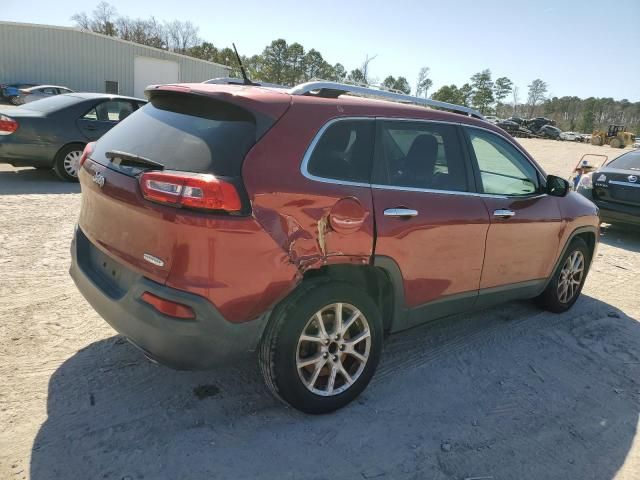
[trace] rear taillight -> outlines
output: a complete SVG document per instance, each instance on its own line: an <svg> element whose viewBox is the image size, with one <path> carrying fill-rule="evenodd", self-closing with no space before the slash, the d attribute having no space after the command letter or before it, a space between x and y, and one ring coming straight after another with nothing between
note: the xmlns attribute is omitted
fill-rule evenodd
<svg viewBox="0 0 640 480"><path fill-rule="evenodd" d="M238 191L234 185L213 175L205 174L151 171L143 173L140 177L140 183L144 199L171 206L205 210L212 210L232 212L239 212L243 208Z"/></svg>
<svg viewBox="0 0 640 480"><path fill-rule="evenodd" d="M5 115L0 114L0 135L7 135L11 134L17 130L19 125L17 121Z"/></svg>
<svg viewBox="0 0 640 480"><path fill-rule="evenodd" d="M79 167L82 167L87 158L92 154L95 147L95 142L89 142L85 147L79 161Z"/></svg>
<svg viewBox="0 0 640 480"><path fill-rule="evenodd" d="M145 291L141 297L142 300L153 307L160 312L166 315L182 319L195 319L195 314L192 308L188 306L162 298Z"/></svg>

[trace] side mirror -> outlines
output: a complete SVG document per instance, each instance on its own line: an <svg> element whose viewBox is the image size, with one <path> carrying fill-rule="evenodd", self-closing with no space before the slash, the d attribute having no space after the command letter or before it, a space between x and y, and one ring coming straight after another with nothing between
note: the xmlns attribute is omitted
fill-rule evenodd
<svg viewBox="0 0 640 480"><path fill-rule="evenodd" d="M568 181L560 177L553 175L548 175L546 182L546 193L552 196L562 197L566 196L570 189L570 185Z"/></svg>

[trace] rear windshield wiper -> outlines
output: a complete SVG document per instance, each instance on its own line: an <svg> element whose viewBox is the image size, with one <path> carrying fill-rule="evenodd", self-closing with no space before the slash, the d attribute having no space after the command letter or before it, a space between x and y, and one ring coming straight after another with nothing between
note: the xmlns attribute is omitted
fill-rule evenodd
<svg viewBox="0 0 640 480"><path fill-rule="evenodd" d="M106 157L111 160L113 164L127 166L136 166L152 168L163 170L165 166L162 164L151 160L144 157L129 153L116 150L110 150L105 153Z"/></svg>

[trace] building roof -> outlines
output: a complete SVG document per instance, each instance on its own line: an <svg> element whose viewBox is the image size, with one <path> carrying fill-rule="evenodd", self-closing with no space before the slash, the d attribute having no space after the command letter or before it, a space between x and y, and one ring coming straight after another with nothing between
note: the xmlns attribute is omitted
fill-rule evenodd
<svg viewBox="0 0 640 480"><path fill-rule="evenodd" d="M231 70L230 66L204 60L167 50L161 49L114 37L86 30L80 28L52 25L18 22L0 21L0 25L21 26L31 28L51 29L77 32L89 35L93 35L99 37L109 40L135 46L141 48L163 53L169 55L184 58L195 62L199 62L220 67Z"/></svg>
<svg viewBox="0 0 640 480"><path fill-rule="evenodd" d="M71 97L86 99L102 98L125 99L130 100L141 101L146 102L147 100L143 98L139 98L117 94L102 93L82 92L71 92L73 93L63 94L63 95Z"/></svg>

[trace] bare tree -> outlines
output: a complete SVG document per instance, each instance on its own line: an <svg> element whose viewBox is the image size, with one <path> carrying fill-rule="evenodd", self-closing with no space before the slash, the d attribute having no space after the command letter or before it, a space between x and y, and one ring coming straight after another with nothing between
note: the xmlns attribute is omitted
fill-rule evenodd
<svg viewBox="0 0 640 480"><path fill-rule="evenodd" d="M164 39L166 35L163 26L152 17L148 20L139 19L132 19L128 17L119 17L116 22L117 31L120 38L137 43L157 48L166 49L166 44Z"/></svg>
<svg viewBox="0 0 640 480"><path fill-rule="evenodd" d="M83 30L91 31L91 21L89 17L86 12L80 12L72 15L71 20L75 22L77 26Z"/></svg>
<svg viewBox="0 0 640 480"><path fill-rule="evenodd" d="M422 67L419 72L416 87L416 96L420 97L423 96L426 98L428 97L428 90L433 86L433 81L429 77L430 71L430 67Z"/></svg>
<svg viewBox="0 0 640 480"><path fill-rule="evenodd" d="M168 41L168 48L175 52L182 53L186 53L188 49L200 43L200 39L198 33L200 29L190 21L182 22L178 20L175 20L165 25Z"/></svg>
<svg viewBox="0 0 640 480"><path fill-rule="evenodd" d="M117 34L116 22L117 16L117 12L115 8L107 2L101 1L93 11L91 18L84 12L74 14L71 18L76 24L80 28L102 34L112 36L116 36Z"/></svg>
<svg viewBox="0 0 640 480"><path fill-rule="evenodd" d="M376 58L377 58L377 54L371 57L367 54L365 59L360 70L362 74L364 81L366 84L370 83L369 72L369 66L370 62Z"/></svg>
<svg viewBox="0 0 640 480"><path fill-rule="evenodd" d="M547 92L547 84L540 79L535 79L528 86L529 89L528 96L529 116L532 117L534 113L536 107L539 103L543 101Z"/></svg>
<svg viewBox="0 0 640 480"><path fill-rule="evenodd" d="M519 99L519 87L514 85L512 90L513 106L513 110L512 115L515 116L517 115L517 111Z"/></svg>

